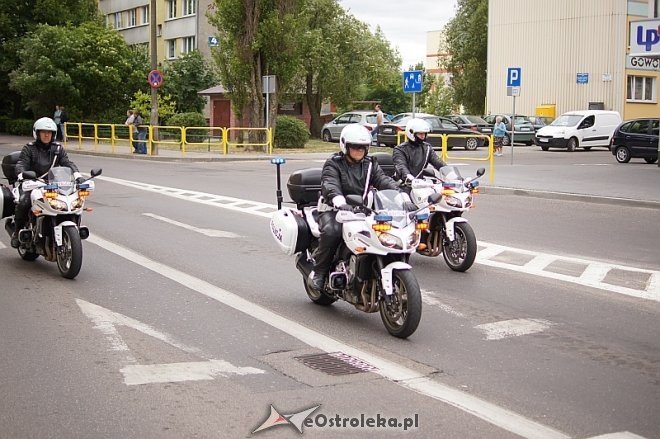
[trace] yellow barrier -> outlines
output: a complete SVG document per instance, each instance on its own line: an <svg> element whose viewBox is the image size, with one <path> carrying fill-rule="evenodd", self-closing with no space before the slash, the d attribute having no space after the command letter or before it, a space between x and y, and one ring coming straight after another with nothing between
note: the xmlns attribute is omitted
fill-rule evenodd
<svg viewBox="0 0 660 439"><path fill-rule="evenodd" d="M83 140L92 140L95 146L102 142L110 142L112 153L118 144L124 144L132 150L134 142L145 142L147 147L147 154L151 155L155 146L164 145L174 145L184 154L189 146L206 146L208 152L216 150L226 155L229 151L229 146L241 147L246 146L261 146L266 148L268 154L272 154L273 144L272 129L260 128L251 128L193 127L159 126L140 125L140 128L147 128L148 132L147 138L143 140L136 139L133 132L123 124L101 124L78 122L65 122L64 127L64 143L66 144L74 138L78 143L78 149L82 148ZM242 141L244 134L250 131L265 132L265 142L250 143ZM231 134L240 135L241 141L231 142ZM215 132L219 132L219 136Z"/></svg>

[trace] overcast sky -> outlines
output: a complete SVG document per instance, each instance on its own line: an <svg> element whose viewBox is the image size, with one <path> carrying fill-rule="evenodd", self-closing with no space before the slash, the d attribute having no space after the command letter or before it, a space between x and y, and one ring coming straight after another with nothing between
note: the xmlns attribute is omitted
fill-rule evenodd
<svg viewBox="0 0 660 439"><path fill-rule="evenodd" d="M455 14L456 0L405 0L401 1L381 0L339 0L340 4L358 19L369 24L373 32L378 24L392 46L398 48L403 60L403 68L406 69L411 65L424 61L426 54L426 35L427 31L441 30L445 25Z"/></svg>

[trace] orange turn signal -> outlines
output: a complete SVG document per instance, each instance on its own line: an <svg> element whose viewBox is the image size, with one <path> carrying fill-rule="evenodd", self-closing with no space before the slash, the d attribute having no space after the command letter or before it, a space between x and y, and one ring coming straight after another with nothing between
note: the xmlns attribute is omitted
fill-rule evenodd
<svg viewBox="0 0 660 439"><path fill-rule="evenodd" d="M391 230L391 224L389 223L377 223L372 225L372 229L377 232L383 232Z"/></svg>

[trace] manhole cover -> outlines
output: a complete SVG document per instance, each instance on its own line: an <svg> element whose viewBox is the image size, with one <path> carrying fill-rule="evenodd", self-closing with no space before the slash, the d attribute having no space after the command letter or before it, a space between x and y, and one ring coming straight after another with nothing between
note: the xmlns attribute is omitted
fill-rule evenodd
<svg viewBox="0 0 660 439"><path fill-rule="evenodd" d="M294 358L312 369L318 370L327 374L335 376L377 371L377 368L359 359L340 352L329 353L306 355Z"/></svg>

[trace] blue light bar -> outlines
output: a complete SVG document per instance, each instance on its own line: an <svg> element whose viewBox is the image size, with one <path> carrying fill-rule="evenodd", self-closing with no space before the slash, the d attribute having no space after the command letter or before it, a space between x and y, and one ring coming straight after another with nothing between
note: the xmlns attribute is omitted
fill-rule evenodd
<svg viewBox="0 0 660 439"><path fill-rule="evenodd" d="M378 214L373 218L378 222L390 222L392 221L392 217L391 215L383 214Z"/></svg>
<svg viewBox="0 0 660 439"><path fill-rule="evenodd" d="M271 164L278 165L280 165L286 163L286 159L285 159L281 157L276 157L271 159Z"/></svg>
<svg viewBox="0 0 660 439"><path fill-rule="evenodd" d="M423 221L428 220L429 216L429 214L427 213L418 213L416 216L417 221Z"/></svg>

